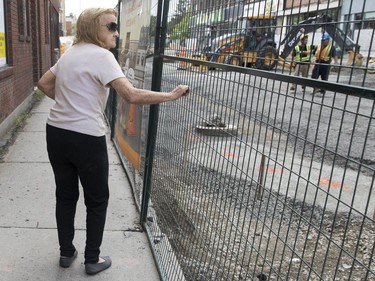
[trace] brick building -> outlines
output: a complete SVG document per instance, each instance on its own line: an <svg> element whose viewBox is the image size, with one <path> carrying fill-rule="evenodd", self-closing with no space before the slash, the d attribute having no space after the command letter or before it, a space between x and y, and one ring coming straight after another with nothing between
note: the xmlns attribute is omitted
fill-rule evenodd
<svg viewBox="0 0 375 281"><path fill-rule="evenodd" d="M15 121L16 117L30 107L35 84L44 72L55 62L57 58L55 50L59 48L59 13L61 9L59 0L0 0L0 137L6 134Z"/></svg>

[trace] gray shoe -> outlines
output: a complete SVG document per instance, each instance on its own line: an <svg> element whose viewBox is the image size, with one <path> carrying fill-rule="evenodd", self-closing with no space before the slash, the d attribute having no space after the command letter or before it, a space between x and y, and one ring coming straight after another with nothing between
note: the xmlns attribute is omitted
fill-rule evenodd
<svg viewBox="0 0 375 281"><path fill-rule="evenodd" d="M60 266L64 268L66 268L70 267L70 266L77 256L77 251L75 251L72 257L60 256Z"/></svg>
<svg viewBox="0 0 375 281"><path fill-rule="evenodd" d="M104 261L103 263L99 263L91 264L89 263L85 264L85 270L88 275L93 275L105 270L111 266L112 262L109 256L103 256L105 257L100 257L105 260Z"/></svg>

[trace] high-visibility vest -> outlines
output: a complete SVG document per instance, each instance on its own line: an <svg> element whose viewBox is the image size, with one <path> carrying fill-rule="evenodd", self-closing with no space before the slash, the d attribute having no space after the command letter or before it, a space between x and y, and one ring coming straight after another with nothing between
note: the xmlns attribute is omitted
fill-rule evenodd
<svg viewBox="0 0 375 281"><path fill-rule="evenodd" d="M300 61L305 62L310 61L311 57L311 47L310 45L306 45L306 48L308 52L307 56L301 56L300 45L296 45L298 46L295 46L296 55L295 57L295 61Z"/></svg>
<svg viewBox="0 0 375 281"><path fill-rule="evenodd" d="M330 44L328 45L322 49L321 50L321 46L319 45L316 52L315 53L316 58L320 61L329 62L330 62L331 57L330 56L331 51L332 47L332 45Z"/></svg>

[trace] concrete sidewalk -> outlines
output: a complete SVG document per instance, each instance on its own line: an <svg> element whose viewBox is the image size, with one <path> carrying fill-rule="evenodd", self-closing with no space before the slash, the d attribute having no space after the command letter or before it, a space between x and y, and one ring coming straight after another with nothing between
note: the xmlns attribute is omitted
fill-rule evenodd
<svg viewBox="0 0 375 281"><path fill-rule="evenodd" d="M0 281L43 280L85 280L89 278L93 280L109 280L113 281L128 280L145 280L149 281L160 280L145 233L140 232L139 217L128 181L114 146L108 138L108 144L110 167L110 200L103 243L101 249L101 254L111 256L113 263L111 268L94 276L89 276L84 273L83 256L85 240L85 210L82 198L82 189L76 217L76 228L75 245L78 251L78 257L70 268L66 269L58 267L59 251L54 211L55 202L54 193L54 182L53 173L47 157L45 138L45 124L48 113L53 101L45 98L34 106L24 128L19 132L15 141L9 150L0 166L0 243L2 248L0 258Z"/></svg>

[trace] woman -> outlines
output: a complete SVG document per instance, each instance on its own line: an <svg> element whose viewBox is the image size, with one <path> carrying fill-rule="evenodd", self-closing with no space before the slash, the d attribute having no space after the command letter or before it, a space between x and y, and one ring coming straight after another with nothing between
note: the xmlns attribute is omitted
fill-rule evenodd
<svg viewBox="0 0 375 281"><path fill-rule="evenodd" d="M118 94L132 104L155 104L175 100L187 94L190 88L181 84L169 93L157 92L134 88L124 75L119 65L109 49L116 47L116 40L119 35L117 29L117 13L115 9L97 8L91 8L82 12L77 21L77 33L75 42L52 68L44 74L38 83L38 88L55 101L47 121L47 148L50 161L55 175L56 191L56 216L59 242L60 246L60 267L69 267L78 254L73 244L74 232L74 219L79 192L78 183L80 179L83 189L87 213L86 224L85 271L89 274L95 274L106 269L111 266L111 259L107 257L100 257L100 248L102 241L109 195L108 184L108 159L105 136L105 125L103 114L110 87L114 88Z"/></svg>

